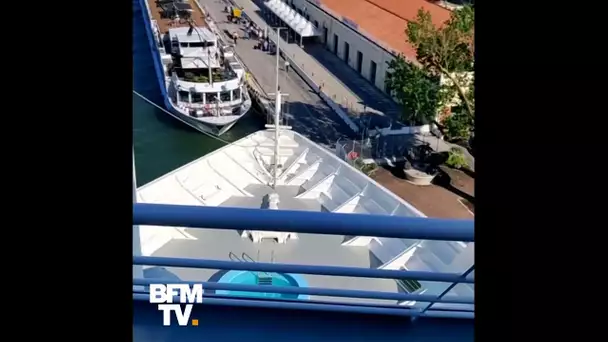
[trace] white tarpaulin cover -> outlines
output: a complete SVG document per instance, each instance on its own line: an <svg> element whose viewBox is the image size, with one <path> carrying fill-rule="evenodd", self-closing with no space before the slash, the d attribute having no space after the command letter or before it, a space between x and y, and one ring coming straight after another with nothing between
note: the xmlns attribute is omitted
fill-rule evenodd
<svg viewBox="0 0 608 342"><path fill-rule="evenodd" d="M278 15L282 18L287 18L293 9L290 7L285 3L279 0L272 0L266 3L267 6L272 4L272 8L273 8L277 11L274 13Z"/></svg>
<svg viewBox="0 0 608 342"><path fill-rule="evenodd" d="M303 37L308 37L315 36L319 35L318 30L314 26L314 25L307 20L288 5L280 0L271 0L267 2L266 1L265 6L269 9L289 26L298 34Z"/></svg>

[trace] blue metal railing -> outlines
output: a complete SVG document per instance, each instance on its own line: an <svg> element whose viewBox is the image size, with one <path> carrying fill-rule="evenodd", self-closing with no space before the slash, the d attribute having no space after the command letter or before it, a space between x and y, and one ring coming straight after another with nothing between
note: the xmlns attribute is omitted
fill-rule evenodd
<svg viewBox="0 0 608 342"><path fill-rule="evenodd" d="M473 242L474 238L474 225L472 220L456 220L378 215L361 215L281 210L277 211L263 211L255 209L170 205L139 203L134 205L133 220L135 225L150 225L237 230L245 229L249 230L291 232L337 235L368 236L430 240L443 240Z"/></svg>
<svg viewBox="0 0 608 342"><path fill-rule="evenodd" d="M210 228L216 229L274 231L338 235L347 235L429 240L459 241L474 242L474 225L472 220L452 220L390 216L291 211L273 211L253 209L170 205L134 203L133 224L175 227ZM312 309L334 311L390 314L417 317L424 316L466 318L474 318L473 309L433 309L433 303L460 304L474 304L473 298L445 295L458 284L473 284L474 280L470 273L475 269L472 265L464 274L375 269L327 266L266 263L248 263L216 260L134 256L134 265L256 271L370 278L405 279L452 283L440 295L433 295L305 287L272 286L273 293L388 300L425 302L430 303L423 308L392 304L350 303L341 303L319 300L311 300L234 297L205 292L205 304L250 306L295 309ZM167 280L171 283L202 284L206 290L219 290L257 292L269 292L268 286ZM148 295L142 286L134 288L134 300L148 300ZM163 280L135 278L134 285L149 285Z"/></svg>

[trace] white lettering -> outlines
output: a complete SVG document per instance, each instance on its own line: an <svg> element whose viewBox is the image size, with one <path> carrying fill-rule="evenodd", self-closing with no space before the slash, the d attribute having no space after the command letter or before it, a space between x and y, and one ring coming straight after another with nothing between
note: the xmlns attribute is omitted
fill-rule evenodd
<svg viewBox="0 0 608 342"><path fill-rule="evenodd" d="M174 297L180 294L180 292L182 284L168 284L167 287L167 292L166 303L173 303L173 301Z"/></svg>
<svg viewBox="0 0 608 342"><path fill-rule="evenodd" d="M167 290L166 286L162 284L151 284L149 288L150 288L150 297L149 302L152 303L163 303L167 302L166 294Z"/></svg>
<svg viewBox="0 0 608 342"><path fill-rule="evenodd" d="M180 304L159 304L158 309L163 312L163 326L171 326L171 312L174 311L179 326L187 326L190 319L191 314L193 306L192 304L185 305L183 311Z"/></svg>
<svg viewBox="0 0 608 342"><path fill-rule="evenodd" d="M158 309L159 311L163 311L163 326L170 326L171 322L171 310L175 310L175 306L179 307L179 304L158 304Z"/></svg>
<svg viewBox="0 0 608 342"><path fill-rule="evenodd" d="M203 299L203 288L202 284L194 284L191 286L187 284L150 284L149 288L150 292L149 302L158 304L158 310L163 312L163 326L171 326L171 312L175 312L175 316L179 325L184 327L188 325L193 307L193 303L202 303ZM179 303L185 304L183 310L181 304L173 304L179 294ZM195 319L192 325L198 325Z"/></svg>
<svg viewBox="0 0 608 342"><path fill-rule="evenodd" d="M191 287L185 284L181 284L185 286L181 288L180 299L180 303L202 303L203 299L203 289L202 284L195 284Z"/></svg>
<svg viewBox="0 0 608 342"><path fill-rule="evenodd" d="M176 316L178 323L179 326L187 326L190 319L191 314L193 306L192 304L187 304L186 306L185 304L183 311L181 310L180 305L177 305L177 309L175 310Z"/></svg>

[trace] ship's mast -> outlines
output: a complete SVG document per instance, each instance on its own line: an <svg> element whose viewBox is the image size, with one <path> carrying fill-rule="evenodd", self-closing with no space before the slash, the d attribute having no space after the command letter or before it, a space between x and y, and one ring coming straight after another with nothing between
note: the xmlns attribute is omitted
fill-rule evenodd
<svg viewBox="0 0 608 342"><path fill-rule="evenodd" d="M284 27L277 27L276 30L277 34L276 57L276 84L275 86L276 92L268 95L275 95L275 107L274 105L275 112L274 118L275 140L274 161L273 184L273 188L276 189L278 181L279 173L279 157L280 145L279 141L280 137L280 132L281 124L280 126L281 101L283 96L288 96L288 94L281 94L279 83L279 67L280 51L279 46L280 42L280 31ZM289 125L284 127L287 129L290 129Z"/></svg>
<svg viewBox="0 0 608 342"><path fill-rule="evenodd" d="M275 142L274 161L273 186L276 190L278 180L279 170L279 153L280 145L279 141L280 133L280 118L281 102L281 98L280 87L277 87L275 102L275 115L274 119L275 129Z"/></svg>
<svg viewBox="0 0 608 342"><path fill-rule="evenodd" d="M207 48L208 70L208 75L210 84L213 88L213 77L211 67L211 55L210 48Z"/></svg>
<svg viewBox="0 0 608 342"><path fill-rule="evenodd" d="M290 95L285 93L281 93L280 87L277 87L278 91L274 93L267 94L271 96L275 95L274 118L274 124L270 123L265 126L275 130L274 158L273 177L273 188L277 189L276 188L281 171L280 163L280 134L282 129L290 130L292 127L288 125L281 125L282 98Z"/></svg>

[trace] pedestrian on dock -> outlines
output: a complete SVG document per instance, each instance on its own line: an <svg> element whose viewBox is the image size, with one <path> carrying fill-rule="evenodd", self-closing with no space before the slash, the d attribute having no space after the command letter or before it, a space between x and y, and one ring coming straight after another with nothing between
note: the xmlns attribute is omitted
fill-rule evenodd
<svg viewBox="0 0 608 342"><path fill-rule="evenodd" d="M286 74L289 70L290 65L289 61L285 61L285 68Z"/></svg>

